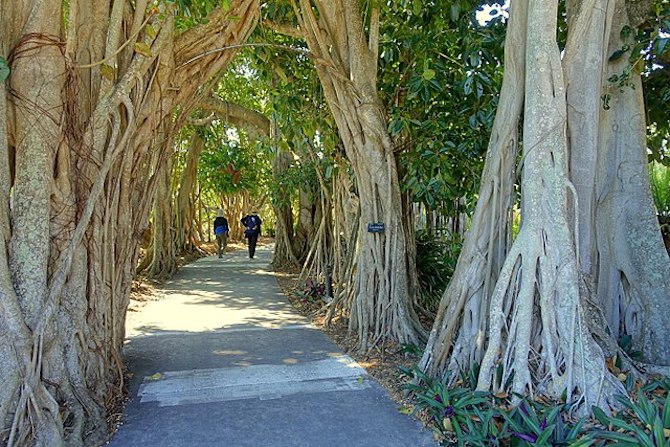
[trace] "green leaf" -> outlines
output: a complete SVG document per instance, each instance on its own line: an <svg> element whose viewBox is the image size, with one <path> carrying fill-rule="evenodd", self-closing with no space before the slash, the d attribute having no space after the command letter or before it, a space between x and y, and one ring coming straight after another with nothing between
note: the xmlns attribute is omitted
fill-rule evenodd
<svg viewBox="0 0 670 447"><path fill-rule="evenodd" d="M460 14L460 5L456 3L452 3L450 10L450 17L453 22L457 22L459 20Z"/></svg>
<svg viewBox="0 0 670 447"><path fill-rule="evenodd" d="M221 6L224 12L225 11L230 11L232 8L232 0L222 0Z"/></svg>
<svg viewBox="0 0 670 447"><path fill-rule="evenodd" d="M653 433L654 437L657 442L657 445L660 445L663 440L664 442L665 438L663 424L659 418L658 414L654 420L653 427Z"/></svg>
<svg viewBox="0 0 670 447"><path fill-rule="evenodd" d="M157 35L157 31L156 30L151 24L147 24L145 28L145 31L148 37L153 40L154 39L155 39Z"/></svg>
<svg viewBox="0 0 670 447"><path fill-rule="evenodd" d="M664 405L663 412L663 427L666 428L670 428L670 393L669 393L666 398Z"/></svg>
<svg viewBox="0 0 670 447"><path fill-rule="evenodd" d="M10 69L8 64L5 58L4 57L0 57L0 82L5 81L8 77L10 73Z"/></svg>
<svg viewBox="0 0 670 447"><path fill-rule="evenodd" d="M159 372L156 373L150 376L146 377L146 380L151 381L155 381L159 380L164 376Z"/></svg>
<svg viewBox="0 0 670 447"><path fill-rule="evenodd" d="M575 442L571 443L570 442L570 447L586 447L590 446L596 442L594 439L592 439L585 437Z"/></svg>
<svg viewBox="0 0 670 447"><path fill-rule="evenodd" d="M113 81L115 77L115 71L113 67L109 65L103 63L100 67L100 72L102 76L106 79L110 81Z"/></svg>
<svg viewBox="0 0 670 447"><path fill-rule="evenodd" d="M628 25L626 25L621 29L620 34L620 38L623 40L625 40L629 38L632 34L634 30L633 29L633 28Z"/></svg>
<svg viewBox="0 0 670 447"><path fill-rule="evenodd" d="M610 56L608 60L609 62L613 62L619 59L627 52L622 49L618 49L620 50L617 50Z"/></svg>
<svg viewBox="0 0 670 447"><path fill-rule="evenodd" d="M535 444L539 446L544 445L549 445L550 443L548 442L553 433L556 426L557 425L553 424L548 426L547 426L540 436L536 440Z"/></svg>
<svg viewBox="0 0 670 447"><path fill-rule="evenodd" d="M610 440L617 441L617 445L621 445L619 443L625 442L626 443L636 443L632 445L640 445L634 437L617 432L597 430L590 433L599 438Z"/></svg>
<svg viewBox="0 0 670 447"><path fill-rule="evenodd" d="M151 48L144 42L136 42L134 46L135 52L143 56L151 58L152 56Z"/></svg>
<svg viewBox="0 0 670 447"><path fill-rule="evenodd" d="M655 51L657 56L661 55L665 52L669 42L670 42L670 38L666 37L662 38L659 38L655 43Z"/></svg>
<svg viewBox="0 0 670 447"><path fill-rule="evenodd" d="M429 69L425 69L423 73L423 78L427 81L429 81L435 78L436 74L435 70Z"/></svg>

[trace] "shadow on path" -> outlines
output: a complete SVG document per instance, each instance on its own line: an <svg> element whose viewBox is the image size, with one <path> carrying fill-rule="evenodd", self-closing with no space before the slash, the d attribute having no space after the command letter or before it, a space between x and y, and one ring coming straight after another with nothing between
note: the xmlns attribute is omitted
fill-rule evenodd
<svg viewBox="0 0 670 447"><path fill-rule="evenodd" d="M395 404L381 387L357 364L292 308L280 290L269 265L272 247L261 247L252 261L242 251L227 253L223 259L208 257L186 266L162 288L160 298L150 302L138 312L128 313L125 354L132 376L129 389L133 399L127 407L123 424L110 442L112 446L369 446L436 446L429 433L414 420L398 412Z"/></svg>

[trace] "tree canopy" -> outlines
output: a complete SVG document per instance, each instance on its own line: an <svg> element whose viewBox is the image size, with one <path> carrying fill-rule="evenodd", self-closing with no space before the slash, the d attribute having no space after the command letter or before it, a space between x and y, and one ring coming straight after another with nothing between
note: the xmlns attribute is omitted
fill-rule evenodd
<svg viewBox="0 0 670 447"><path fill-rule="evenodd" d="M105 413L110 403L122 397L124 323L133 276L142 252L141 267L157 278L172 275L182 252L201 252L214 209L225 208L234 234L242 213L263 205L276 226L276 259L302 269L302 277L332 278L336 287L326 305L327 319L344 318L361 352L389 343L427 345L420 365L427 376L443 376L446 370L476 369L479 389L573 397L584 412L593 404L612 409L622 385L605 366L615 354L631 374L643 379L647 366L670 365L670 324L664 317L670 292L670 260L664 250L649 185L648 159L669 166L670 6L667 0L513 0L509 6L471 0L454 1L253 0L49 0L33 4L4 0L0 4L0 221L3 232L0 271L2 338L0 345L0 440L10 445L98 445L106 436ZM450 232L462 246L460 257L449 261L454 273L434 316L422 300L416 230L425 229L439 242ZM623 338L647 365L641 364L618 345ZM141 252L142 235L150 229L152 244Z"/></svg>

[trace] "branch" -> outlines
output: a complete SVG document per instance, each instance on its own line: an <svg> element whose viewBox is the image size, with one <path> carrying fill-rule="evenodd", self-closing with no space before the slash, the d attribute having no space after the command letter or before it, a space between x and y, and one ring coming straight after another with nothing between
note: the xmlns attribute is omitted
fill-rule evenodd
<svg viewBox="0 0 670 447"><path fill-rule="evenodd" d="M209 55L226 51L247 47L270 47L279 48L305 55L309 57L313 57L309 50L290 46L288 45L264 43L247 43L243 44L232 45L224 47L211 49L201 53L180 64L177 69L181 68L200 59Z"/></svg>
<svg viewBox="0 0 670 447"><path fill-rule="evenodd" d="M375 82L377 78L379 44L380 20L380 8L377 6L373 6L370 20L368 49L372 54L371 61L375 75Z"/></svg>
<svg viewBox="0 0 670 447"><path fill-rule="evenodd" d="M304 35L300 27L284 23L279 23L269 20L265 20L261 23L265 26L279 34L300 39L304 39Z"/></svg>
<svg viewBox="0 0 670 447"><path fill-rule="evenodd" d="M201 109L212 112L218 117L239 127L244 128L252 133L261 132L264 136L269 136L270 132L270 120L259 112L224 100L218 97L209 97L200 106Z"/></svg>

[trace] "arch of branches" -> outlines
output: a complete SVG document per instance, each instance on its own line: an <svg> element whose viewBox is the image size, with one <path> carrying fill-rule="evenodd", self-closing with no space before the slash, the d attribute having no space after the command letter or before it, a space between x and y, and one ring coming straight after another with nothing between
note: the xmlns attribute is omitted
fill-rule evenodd
<svg viewBox="0 0 670 447"><path fill-rule="evenodd" d="M478 388L560 396L566 392L588 410L593 403L607 409L622 386L605 368L605 357L618 354L632 373L642 377L645 370L617 346L617 338L628 335L650 365L670 365L670 322L662 317L670 294L670 262L663 246L650 194L646 158L646 127L640 74L623 55L635 47L633 29L649 29L651 1L567 0L567 21L558 21L559 0L514 0L509 11L501 93L494 96L502 56L465 37L475 26L476 1L446 10L411 7L401 2L229 0L208 4L196 15L197 2L56 0L29 3L3 0L0 9L0 226L3 232L0 262L0 440L9 445L98 445L107 437L106 409L123 394L122 342L131 283L138 265L156 277L172 275L179 253L200 250L212 207L225 207L233 224L244 210L265 204L275 213L276 262L300 266L306 278L332 276L339 287L327 306L328 319L344 316L362 351L386 342L427 345L420 366L431 375L481 364ZM476 203L453 278L441 298L432 329L421 326L413 202L420 196L430 210L423 218L433 226L435 209L451 209L451 228L464 229L463 212ZM224 82L221 77L237 53L252 41L255 61L237 66L240 76ZM417 51L415 45L431 41L430 29L457 53ZM471 193L478 176L463 173L465 158L484 160L479 194ZM259 72L266 81L264 100L241 94ZM286 65L269 63L286 47L300 48ZM140 263L141 243L151 220L151 245ZM464 134L490 132L489 147ZM368 223L384 223L384 233L367 232ZM522 219L517 233L513 231L516 203ZM285 86L294 86L290 99L279 99ZM436 133L449 136L443 145L434 143ZM440 202L438 191L449 191L451 200ZM650 39L660 52L659 32ZM462 92L458 108L449 99ZM174 12L190 8L188 17Z"/></svg>

